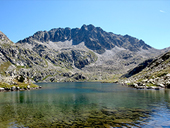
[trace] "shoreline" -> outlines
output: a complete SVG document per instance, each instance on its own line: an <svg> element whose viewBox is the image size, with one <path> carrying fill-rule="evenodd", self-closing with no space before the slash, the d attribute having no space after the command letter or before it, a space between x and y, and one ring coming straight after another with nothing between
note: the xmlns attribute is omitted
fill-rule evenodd
<svg viewBox="0 0 170 128"><path fill-rule="evenodd" d="M164 87L158 86L147 86L141 85L141 86L135 83L128 84L126 83L118 83L121 84L123 86L127 86L133 88L144 90L156 90L169 89Z"/></svg>
<svg viewBox="0 0 170 128"><path fill-rule="evenodd" d="M12 86L14 87L8 88L4 88L0 87L0 92L7 92L20 91L32 90L41 89L43 87L41 86L36 85L39 87L33 87L27 86L27 88L23 88Z"/></svg>

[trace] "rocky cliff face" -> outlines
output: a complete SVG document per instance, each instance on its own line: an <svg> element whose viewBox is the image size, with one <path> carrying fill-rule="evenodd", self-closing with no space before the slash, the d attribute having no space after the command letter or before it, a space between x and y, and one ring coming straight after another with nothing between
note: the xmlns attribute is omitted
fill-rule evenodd
<svg viewBox="0 0 170 128"><path fill-rule="evenodd" d="M62 28L52 29L49 31L40 31L35 33L34 35L19 41L15 44L8 39L1 31L0 34L0 60L1 76L14 76L18 74L29 78L33 81L38 82L42 81L45 82L70 81L107 79L109 77L115 74L121 74L136 66L144 60L155 56L160 54L160 50L157 50L146 44L142 41L128 35L123 36L114 34L110 32L106 32L100 28L92 25L84 25L80 28L76 28L72 29L68 28Z"/></svg>

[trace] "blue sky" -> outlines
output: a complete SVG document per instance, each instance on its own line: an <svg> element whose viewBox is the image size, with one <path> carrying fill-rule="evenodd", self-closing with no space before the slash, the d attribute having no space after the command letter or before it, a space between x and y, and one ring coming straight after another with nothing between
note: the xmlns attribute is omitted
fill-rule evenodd
<svg viewBox="0 0 170 128"><path fill-rule="evenodd" d="M148 44L155 48L160 49L167 47L170 47L170 0L0 0L0 30L5 34L14 42L18 41L32 35L36 32L42 30L42 31L46 30L48 31L53 28L57 28L59 27L63 28L68 27L73 28L77 27L80 28L84 24L92 24L97 27L101 27L105 31L123 35L127 34L137 38L144 40Z"/></svg>

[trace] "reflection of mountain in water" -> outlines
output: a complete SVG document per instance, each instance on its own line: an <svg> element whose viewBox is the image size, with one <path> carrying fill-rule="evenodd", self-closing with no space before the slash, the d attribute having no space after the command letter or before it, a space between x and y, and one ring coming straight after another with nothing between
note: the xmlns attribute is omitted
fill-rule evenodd
<svg viewBox="0 0 170 128"><path fill-rule="evenodd" d="M141 126L141 124L145 122L144 119L149 119L156 120L164 118L165 121L169 121L169 109L170 101L169 103L170 94L169 90L160 90L159 92L155 90L137 90L114 84L88 83L52 83L50 84L46 83L40 85L47 89L17 92L5 93L0 93L0 119L1 125L5 125L6 120L12 121L19 121L15 124L25 124L25 126L33 127L36 126L40 127L57 126L70 127L74 125L81 127L89 126L87 127L108 126L120 127L123 126ZM151 118L142 118L148 116ZM59 89L61 92L57 93ZM160 116L162 113L164 117ZM157 116L154 115L157 114Z"/></svg>

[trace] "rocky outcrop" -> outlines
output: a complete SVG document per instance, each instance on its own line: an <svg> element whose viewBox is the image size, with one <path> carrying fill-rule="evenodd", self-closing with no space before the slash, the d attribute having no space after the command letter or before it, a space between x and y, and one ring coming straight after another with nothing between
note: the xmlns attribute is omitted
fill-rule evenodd
<svg viewBox="0 0 170 128"><path fill-rule="evenodd" d="M12 44L10 45L15 44L13 42L9 40L9 39L4 33L0 31L0 44Z"/></svg>
<svg viewBox="0 0 170 128"><path fill-rule="evenodd" d="M10 76L2 78L0 82L0 91L14 91L23 90L36 89L40 88L39 86L32 84L32 81L28 79L30 78L26 77L25 77L21 75L17 75L15 76L10 77L12 76Z"/></svg>
<svg viewBox="0 0 170 128"><path fill-rule="evenodd" d="M149 88L153 88L157 87L164 88L170 88L170 51L164 54L159 56L152 61L148 63L148 61L145 61L145 62L141 64L137 67L132 70L127 74L123 75L123 77L127 77L129 79L122 80L121 82L125 83L138 88L140 87L145 88L143 87ZM141 70L140 67L141 65L143 69ZM138 74L136 71L137 69L139 72ZM141 71L139 71L140 69ZM144 67L146 68L143 68Z"/></svg>

